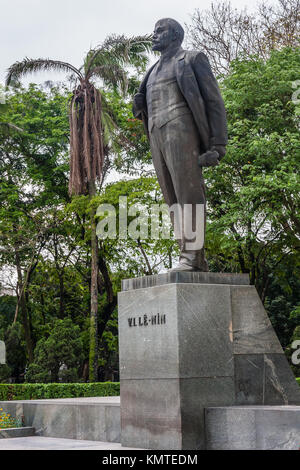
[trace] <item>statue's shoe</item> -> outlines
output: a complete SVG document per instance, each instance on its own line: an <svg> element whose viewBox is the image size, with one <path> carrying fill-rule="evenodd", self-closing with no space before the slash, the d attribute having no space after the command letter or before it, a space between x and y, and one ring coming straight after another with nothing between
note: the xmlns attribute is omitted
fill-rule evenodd
<svg viewBox="0 0 300 470"><path fill-rule="evenodd" d="M169 272L188 271L189 272L198 272L202 271L198 268L185 263L179 263L176 267L168 270L168 272Z"/></svg>

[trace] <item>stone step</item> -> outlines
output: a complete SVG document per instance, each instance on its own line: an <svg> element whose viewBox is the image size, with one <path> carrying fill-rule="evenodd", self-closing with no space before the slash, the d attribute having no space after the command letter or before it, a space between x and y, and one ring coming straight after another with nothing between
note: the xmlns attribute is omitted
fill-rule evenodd
<svg viewBox="0 0 300 470"><path fill-rule="evenodd" d="M21 438L23 438L36 435L35 434L35 429L32 427L21 427L17 428L0 429L0 439Z"/></svg>
<svg viewBox="0 0 300 470"><path fill-rule="evenodd" d="M120 440L120 397L95 397L91 398L57 399L0 402L0 406L14 416L24 415L26 427L0 430L0 438L24 438L28 436L45 437L67 440L78 440L88 445L88 441L101 441L98 445L117 446L121 449ZM213 450L242 450L300 449L300 406L285 405L287 406L238 406L208 407L205 411L206 448ZM2 443L0 449L4 449ZM26 446L28 441L24 441Z"/></svg>
<svg viewBox="0 0 300 470"><path fill-rule="evenodd" d="M107 450L114 451L118 451L141 450L139 449L122 447L120 443L112 443L87 440L79 440L48 437L33 436L31 437L0 440L0 451L5 450L77 450L99 450L103 451Z"/></svg>
<svg viewBox="0 0 300 470"><path fill-rule="evenodd" d="M23 415L25 420L25 426L34 427L36 436L108 442L120 442L120 397L88 397L86 398L73 398L59 399L12 401L4 401L0 402L0 407L13 416L19 417Z"/></svg>
<svg viewBox="0 0 300 470"><path fill-rule="evenodd" d="M286 405L288 406L248 406L208 407L205 411L206 443L208 450L300 450L300 406Z"/></svg>

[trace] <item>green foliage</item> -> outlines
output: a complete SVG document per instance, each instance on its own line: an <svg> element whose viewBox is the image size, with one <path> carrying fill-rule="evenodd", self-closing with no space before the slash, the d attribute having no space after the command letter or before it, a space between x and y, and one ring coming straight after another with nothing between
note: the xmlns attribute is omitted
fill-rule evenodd
<svg viewBox="0 0 300 470"><path fill-rule="evenodd" d="M164 202L152 166L148 142L141 122L132 117L130 99L125 99L115 90L101 89L106 142L109 155L105 163L105 175L109 176L109 184L103 183L96 197L80 196L69 198L67 188L69 160L68 149L68 91L62 88L45 89L31 84L27 89L17 88L8 97L8 104L1 114L1 119L22 128L22 132L7 133L0 128L0 262L3 272L9 267L18 270L19 295L23 285L24 303L11 297L0 297L0 338L7 342L8 365L0 367L0 382L7 382L9 377L20 382L27 366L27 380L48 382L62 380L67 382L88 380L88 365L90 346L89 327L91 263L91 228L90 213L103 203L113 204L119 216L119 196L127 196L129 205L139 202L143 207L143 215L149 215L151 204ZM266 62L256 58L232 62L231 71L221 85L227 110L229 130L228 152L218 167L204 170L208 204L207 231L207 255L211 270L218 272L248 272L263 301L282 344L290 359L292 338L298 338L300 290L299 229L299 165L298 132L299 106L292 102L293 83L300 76L299 53L291 48L273 52ZM122 278L151 274L172 266L172 259L179 253L175 240L152 240L146 236L135 239L106 239L99 242L98 326L99 354L98 366L106 377L118 368L118 336L116 295ZM129 82L130 90L135 91L139 79L135 75ZM30 333L34 360L28 368L29 354ZM122 174L122 180L114 181L114 170ZM59 370L63 363L68 368ZM16 323L12 326L16 312Z"/></svg>
<svg viewBox="0 0 300 470"><path fill-rule="evenodd" d="M101 383L69 383L65 384L57 383L45 384L41 383L31 384L0 384L0 401L21 400L46 399L53 398L66 398L89 397L119 396L120 392L120 384L117 382L105 382Z"/></svg>
<svg viewBox="0 0 300 470"><path fill-rule="evenodd" d="M6 295L0 297L0 336L2 340L4 337L4 333L8 327L13 321L16 307L16 298L12 296Z"/></svg>
<svg viewBox="0 0 300 470"><path fill-rule="evenodd" d="M7 383L12 375L12 369L6 364L0 364L0 383Z"/></svg>
<svg viewBox="0 0 300 470"><path fill-rule="evenodd" d="M300 74L299 49L286 48L279 51L273 51L267 61L253 57L248 60L236 60L231 65L231 71L221 84L227 112L229 136L228 152L218 167L205 170L205 177L207 185L208 213L207 245L208 257L211 269L215 271L248 272L252 283L256 286L271 315L282 343L287 346L291 332L289 313L299 299L299 287L296 279L299 278L300 195L300 182L298 169L300 162L299 139L299 122L296 103L292 103L293 83ZM281 325L280 316L285 318L285 325Z"/></svg>
<svg viewBox="0 0 300 470"><path fill-rule="evenodd" d="M24 371L26 362L26 357L25 348L21 325L20 323L13 323L14 313L16 306L16 299L10 296L0 297L0 325L4 325L0 329L0 339L5 342L6 350L6 365L0 365L0 382L6 383L10 377L18 377L22 375Z"/></svg>
<svg viewBox="0 0 300 470"><path fill-rule="evenodd" d="M150 222L151 208L153 204L162 205L164 202L156 177L150 177L142 176L138 178L127 180L123 180L107 185L101 196L95 199L97 206L101 204L111 204L116 210L116 214L117 218L116 223L117 235L119 232L119 216L120 212L119 201L120 197L127 196L127 207L139 204L140 208L134 216L128 215L128 228L132 222L137 221L137 232L140 227L137 220L140 216L148 218L148 230L145 236L141 235L140 238L132 238L122 239L118 237L115 239L106 239L102 244L103 251L109 259L116 272L120 275L133 277L148 274L155 274L162 266L166 268L172 267L172 256L178 253L177 243L174 238L166 239L161 238L157 239L151 239L151 226Z"/></svg>
<svg viewBox="0 0 300 470"><path fill-rule="evenodd" d="M24 342L21 325L20 323L16 323L7 327L4 338L5 343L6 347L6 356L7 366L10 368L12 376L17 377L24 373L26 362L26 355ZM0 381L4 381L3 379Z"/></svg>
<svg viewBox="0 0 300 470"><path fill-rule="evenodd" d="M227 154L218 168L207 171L208 200L210 205L209 219L213 224L213 231L223 235L226 227L232 235L223 239L224 249L228 251L229 246L240 247L246 267L250 270L251 258L249 253L255 251L256 263L259 268L265 251L274 249L277 255L279 250L289 251L299 246L298 236L299 228L299 194L300 184L296 169L299 165L300 154L298 143L298 121L296 115L296 106L291 100L293 92L292 84L300 74L299 52L291 49L273 52L270 59L265 62L261 60L235 61L231 67L231 74L223 81L223 93L227 110L229 133L230 137ZM253 272L255 282L258 273ZM237 230L241 237L235 234Z"/></svg>
<svg viewBox="0 0 300 470"><path fill-rule="evenodd" d="M149 144L147 137L144 131L143 123L139 120L134 118L132 114L132 103L125 100L117 92L106 92L103 101L104 109L108 111L103 115L104 122L107 122L105 129L109 130L112 137L110 143L112 151L110 157L110 165L120 173L132 176L143 174L144 166L152 163ZM112 116L114 125L109 125L107 118L108 115Z"/></svg>
<svg viewBox="0 0 300 470"><path fill-rule="evenodd" d="M60 376L62 381L71 382L78 380L78 372L81 364L83 348L80 336L80 330L79 326L73 324L71 319L67 318L62 320L58 319L54 320L49 335L46 340L44 337L39 340L35 349L34 362L28 368L26 375L26 382L56 382ZM59 371L62 366L66 370Z"/></svg>

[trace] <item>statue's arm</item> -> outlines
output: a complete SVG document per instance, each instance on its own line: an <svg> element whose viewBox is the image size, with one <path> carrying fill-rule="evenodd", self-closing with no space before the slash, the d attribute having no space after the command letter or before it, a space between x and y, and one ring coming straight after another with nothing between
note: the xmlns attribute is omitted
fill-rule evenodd
<svg viewBox="0 0 300 470"><path fill-rule="evenodd" d="M133 105L132 109L134 117L138 119L143 120L145 124L145 122L148 118L148 113L146 95L146 85L150 74L154 68L156 66L157 62L153 65L152 65L146 74L140 86L139 91L134 97L133 100Z"/></svg>
<svg viewBox="0 0 300 470"><path fill-rule="evenodd" d="M144 93L139 92L134 96L132 109L134 117L141 120L143 119L143 113L147 115L147 109L146 98Z"/></svg>
<svg viewBox="0 0 300 470"><path fill-rule="evenodd" d="M226 118L226 113L224 104L217 81L214 76L209 63L208 59L204 53L200 52L193 56L192 65L198 84L202 96L205 104L206 111L211 133L210 140L210 146L212 147L216 146L216 148L221 147L225 148L228 140ZM224 149L219 152L221 158L226 154Z"/></svg>

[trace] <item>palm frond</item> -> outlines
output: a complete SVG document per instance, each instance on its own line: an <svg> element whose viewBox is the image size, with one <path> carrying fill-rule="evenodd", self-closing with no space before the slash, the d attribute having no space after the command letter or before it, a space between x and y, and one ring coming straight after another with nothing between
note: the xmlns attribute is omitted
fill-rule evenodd
<svg viewBox="0 0 300 470"><path fill-rule="evenodd" d="M91 67L113 63L117 63L120 65L136 65L134 66L146 65L148 60L146 55L152 50L152 37L151 35L127 37L123 35L111 35L105 39L103 44L98 46L90 51L87 56L85 63L85 69L87 74L90 73Z"/></svg>
<svg viewBox="0 0 300 470"><path fill-rule="evenodd" d="M25 59L19 62L16 62L9 67L6 78L6 87L10 84L12 80L18 81L21 77L29 73L32 73L44 71L59 71L68 72L72 71L74 73L82 79L83 77L80 71L70 64L68 63L56 60L46 59L38 58L40 59L30 59L26 57Z"/></svg>
<svg viewBox="0 0 300 470"><path fill-rule="evenodd" d="M112 54L119 58L119 62L124 61L128 63L132 63L131 62L141 58L145 54L151 52L152 46L152 35L139 36L127 37L123 35L112 35L107 38L103 44L104 49L107 49Z"/></svg>
<svg viewBox="0 0 300 470"><path fill-rule="evenodd" d="M101 94L91 83L87 83L83 81L74 92L70 108L70 171L69 190L70 194L87 194L89 183L94 182L96 179L101 180L104 157L103 132L101 118L102 109Z"/></svg>
<svg viewBox="0 0 300 470"><path fill-rule="evenodd" d="M103 133L105 145L110 147L108 148L117 155L121 149L125 150L133 147L132 143L126 136L122 128L118 123L118 117L115 112L109 101L106 97L104 93L101 94L102 100L102 115Z"/></svg>
<svg viewBox="0 0 300 470"><path fill-rule="evenodd" d="M126 94L128 85L127 75L123 68L116 64L105 64L91 69L88 79L92 77L98 77L103 80L103 83L107 85L116 89L120 89L124 95Z"/></svg>
<svg viewBox="0 0 300 470"><path fill-rule="evenodd" d="M103 142L105 146L112 145L115 139L113 139L114 134L117 132L118 127L117 125L110 114L106 112L102 109L101 120L102 120L103 132Z"/></svg>

